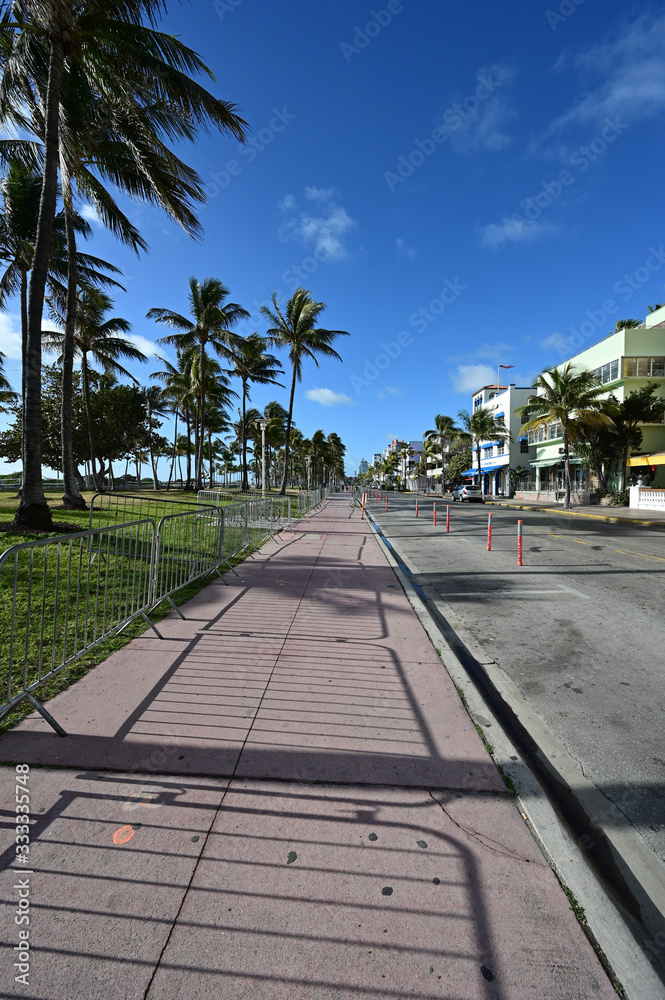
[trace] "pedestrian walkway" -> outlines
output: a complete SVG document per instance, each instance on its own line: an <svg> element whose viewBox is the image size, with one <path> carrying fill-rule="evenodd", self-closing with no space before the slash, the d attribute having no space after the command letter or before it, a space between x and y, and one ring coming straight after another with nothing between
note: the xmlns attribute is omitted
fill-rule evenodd
<svg viewBox="0 0 665 1000"><path fill-rule="evenodd" d="M182 608L186 622L174 616L162 622L163 642L147 632L49 702L49 709L70 735L62 740L34 715L0 738L0 759L31 764L30 776L34 925L29 996L54 1000L104 1000L112 994L128 999L329 1000L417 998L568 1000L616 995L558 883L534 841L366 522L342 493L237 568L240 576L213 583ZM13 857L13 835L3 831L4 865ZM7 955L2 975L10 977L11 960Z"/></svg>

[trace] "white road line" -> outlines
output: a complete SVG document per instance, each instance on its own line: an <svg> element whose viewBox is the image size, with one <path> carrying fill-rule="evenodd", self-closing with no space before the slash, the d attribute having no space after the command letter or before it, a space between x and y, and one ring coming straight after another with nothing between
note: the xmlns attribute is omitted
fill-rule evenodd
<svg viewBox="0 0 665 1000"><path fill-rule="evenodd" d="M503 597L541 595L561 595L562 591L585 599L589 599L587 595L564 585L559 585L557 589L547 590L521 589L480 591L448 592L440 593L443 598L458 597L492 596Z"/></svg>
<svg viewBox="0 0 665 1000"><path fill-rule="evenodd" d="M586 595L579 591L573 588L562 584L558 584L559 589L585 599L590 599L589 595Z"/></svg>

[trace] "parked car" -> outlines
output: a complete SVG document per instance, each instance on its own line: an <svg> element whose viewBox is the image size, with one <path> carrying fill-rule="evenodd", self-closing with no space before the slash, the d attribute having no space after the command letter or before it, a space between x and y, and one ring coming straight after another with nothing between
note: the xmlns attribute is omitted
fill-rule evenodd
<svg viewBox="0 0 665 1000"><path fill-rule="evenodd" d="M457 501L478 502L482 503L483 499L482 492L480 488L476 486L466 485L461 485L452 490L452 495L453 501Z"/></svg>

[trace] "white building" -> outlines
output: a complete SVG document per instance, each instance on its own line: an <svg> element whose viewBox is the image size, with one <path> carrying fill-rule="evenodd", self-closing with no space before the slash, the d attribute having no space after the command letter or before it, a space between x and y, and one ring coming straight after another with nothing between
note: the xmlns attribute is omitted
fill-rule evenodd
<svg viewBox="0 0 665 1000"><path fill-rule="evenodd" d="M514 410L523 405L533 392L533 387L520 387L513 384L508 386L486 385L473 394L472 401L473 413L481 408L485 409L510 432L511 440L503 442L493 441L481 441L481 483L484 495L510 495L511 491L509 472L520 468L525 470L524 477L530 478L530 463L535 459L535 445L529 445L527 436L521 433L521 428L528 418L517 415ZM477 458L474 446L472 466L464 472L464 476L471 476L477 484Z"/></svg>

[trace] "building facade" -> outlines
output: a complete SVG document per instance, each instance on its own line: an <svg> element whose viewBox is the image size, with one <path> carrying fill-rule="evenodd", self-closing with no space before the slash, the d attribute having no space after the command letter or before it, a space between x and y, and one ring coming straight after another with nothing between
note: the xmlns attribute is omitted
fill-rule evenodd
<svg viewBox="0 0 665 1000"><path fill-rule="evenodd" d="M665 398L665 306L648 316L640 327L619 330L562 363L558 368L570 362L576 369L593 371L606 391L605 396L613 395L620 403L632 392L638 390L650 382L658 383L657 395ZM558 499L565 488L562 427L555 423L529 433L529 442L535 449L536 454L531 463L535 471L535 480L529 495L533 498L546 499ZM665 423L661 423L640 425L643 440L638 453L646 460L650 454L665 450ZM587 475L582 459L571 450L570 460L572 489L578 502L589 502L590 489L594 484L587 480ZM658 463L655 467L655 486L665 486L665 466ZM618 485L618 479L611 484L615 489Z"/></svg>
<svg viewBox="0 0 665 1000"><path fill-rule="evenodd" d="M498 385L486 385L473 394L472 401L473 413L482 408L492 415L497 422L503 424L510 434L510 439L503 442L489 440L481 442L481 487L485 495L496 495L510 496L513 490L511 470L518 485L530 479L530 467L535 457L535 449L520 429L528 418L519 416L515 411L524 404L533 391L532 387L520 387L513 384L508 386ZM478 485L477 456L473 448L473 465L462 474L467 477L473 477L474 484Z"/></svg>

